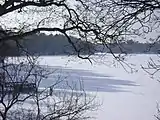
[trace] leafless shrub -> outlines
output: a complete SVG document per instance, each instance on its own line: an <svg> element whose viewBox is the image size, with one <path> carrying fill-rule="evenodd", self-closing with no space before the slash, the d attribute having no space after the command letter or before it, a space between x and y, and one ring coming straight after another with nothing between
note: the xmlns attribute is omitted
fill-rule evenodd
<svg viewBox="0 0 160 120"><path fill-rule="evenodd" d="M61 89L57 90L55 86L60 85L63 80L54 80L53 84L47 87L48 88L39 89L39 86L42 80L46 80L49 75L54 74L54 71L43 66L42 67L38 65L37 58L29 56L30 57L11 57L3 59L3 62L0 69L1 70L0 101L0 115L1 119L6 120L11 120L15 119L24 120L49 120L54 119L61 120L59 119L74 120L90 119L90 116L86 114L90 111L97 109L98 105L95 101L95 97L88 95L84 90L81 83L76 85L71 85L66 82L67 89ZM80 85L79 88L77 85Z"/></svg>

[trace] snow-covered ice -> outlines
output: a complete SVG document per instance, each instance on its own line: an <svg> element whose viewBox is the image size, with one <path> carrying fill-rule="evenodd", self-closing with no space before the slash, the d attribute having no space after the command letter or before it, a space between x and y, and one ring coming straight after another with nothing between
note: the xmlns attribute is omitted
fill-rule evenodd
<svg viewBox="0 0 160 120"><path fill-rule="evenodd" d="M47 65L52 68L55 69L55 73L46 80L42 82L41 87L44 87L51 84L54 80L52 79L60 79L58 78L64 79L70 82L75 82L82 79L84 86L85 90L89 92L94 92L97 94L97 98L103 103L102 105L96 113L93 114L96 116L96 120L155 120L156 111L157 111L156 107L158 102L160 99L160 83L155 79L151 79L149 75L141 69L140 65L146 65L150 57L156 60L160 59L155 55L142 54L140 55L131 55L126 58L127 63L133 63L134 71L138 70L138 72L129 73L125 71L123 67L112 59L111 55L108 55L101 57L97 55L93 57L94 59L92 64L86 60L79 59L73 56L67 57L69 56L50 56L40 57L40 65ZM129 72L130 69L125 66ZM159 76L159 74L156 75Z"/></svg>

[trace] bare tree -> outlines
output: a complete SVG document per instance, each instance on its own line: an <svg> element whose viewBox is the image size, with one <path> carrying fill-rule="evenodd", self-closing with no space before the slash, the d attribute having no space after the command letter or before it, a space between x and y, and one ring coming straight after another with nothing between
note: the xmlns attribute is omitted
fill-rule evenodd
<svg viewBox="0 0 160 120"><path fill-rule="evenodd" d="M159 0L72 0L74 1L66 0L5 0L0 0L0 23L2 28L4 28L0 30L0 43L5 43L10 40L15 41L16 45L21 46L20 41L21 40L23 41L25 37L33 34L37 34L40 32L49 32L53 33L57 32L66 36L67 39L77 53L77 56L83 59L89 59L93 53L91 52L86 56L81 56L81 51L84 51L86 49L95 49L85 46L85 49L79 48L72 40L69 36L75 36L79 38L84 41L93 43L97 45L98 43L102 44L104 48L107 48L114 58L120 62L124 60L121 54L117 55L113 53L112 48L108 45L115 42L123 54L124 52L120 43L132 39L140 41L143 39L143 41L148 40L154 43L159 41L160 11L160 4ZM152 60L149 65L151 69L159 71L159 65L154 64ZM152 35L154 32L154 35L150 36L150 32Z"/></svg>
<svg viewBox="0 0 160 120"><path fill-rule="evenodd" d="M85 92L82 85L77 82L77 85L68 84L66 81L66 86L69 89L58 90L57 87L61 85L62 79L53 80L53 84L43 89L39 89L39 85L41 84L41 81L47 79L49 75L53 74L53 70L43 66L42 67L38 65L36 57L29 56L27 57L22 57L18 58L13 57L5 58L3 64L0 69L2 74L1 73L0 92L0 119L5 120L12 120L16 119L23 120L59 120L63 119L70 120L77 120L88 119L92 117L87 114L92 111L97 109L98 105L95 101L95 97L90 95Z"/></svg>
<svg viewBox="0 0 160 120"><path fill-rule="evenodd" d="M0 13L1 27L4 29L0 31L1 34L8 34L0 38L0 41L5 41L12 40L16 41L25 37L36 33L43 32L59 33L65 35L69 42L72 46L76 52L79 57L83 59L88 59L93 53L93 47L88 47L82 48L77 45L72 40L70 36L75 36L79 38L83 41L94 43L95 45L100 44L109 51L113 55L115 59L122 63L123 57L121 54L117 55L113 52L111 47L110 47L109 43L115 43L118 47L121 53L127 54L126 53L120 43L133 39L141 41L150 40L148 41L154 42L159 41L159 8L160 4L158 0L128 0L73 0L72 2L68 0L13 0L9 1L5 0L1 0L0 7ZM82 56L81 53L87 49L89 51L87 56ZM155 32L154 36L150 36L150 32L151 33Z"/></svg>
<svg viewBox="0 0 160 120"><path fill-rule="evenodd" d="M21 45L21 41L26 39L24 37L43 31L49 31L53 32L57 31L63 34L67 37L68 41L73 47L79 57L83 59L88 59L88 56L83 58L80 54L82 48L78 49L69 36L73 32L74 34L77 33L85 40L87 34L96 31L93 29L86 29L87 26L83 22L80 17L72 7L64 0L60 1L49 0L51 1L31 1L11 0L13 1L7 0L3 1L0 1L0 13L1 25L2 29L0 31L0 45L5 49L1 49L0 53L1 59L1 84L0 111L0 115L1 119L5 120L9 119L26 119L47 120L56 119L77 120L88 119L91 117L87 115L88 111L94 110L97 106L94 102L94 97L89 97L81 88L81 92L76 91L76 89L68 85L71 91L62 90L57 92L53 87L60 82L57 82L50 86L52 90L52 97L47 94L48 88L41 91L37 90L41 81L41 80L45 79L50 73L36 64L36 59L27 52ZM34 20L34 14L42 13L42 14L40 19L36 18L37 21L27 21L21 25L22 20L15 19L12 21L16 20L15 24L19 26L14 26L14 24L7 17L10 13L13 15L20 15L25 16L26 14L31 15ZM13 58L13 60L9 57L7 59L8 54L4 53L8 47L6 45L14 45L11 43L15 43L16 48L20 51L24 52L25 58ZM54 21L62 20L63 25L56 27L51 24ZM59 14L59 12L63 13L65 14ZM32 6L36 6L33 9ZM7 25L7 21L9 22Z"/></svg>

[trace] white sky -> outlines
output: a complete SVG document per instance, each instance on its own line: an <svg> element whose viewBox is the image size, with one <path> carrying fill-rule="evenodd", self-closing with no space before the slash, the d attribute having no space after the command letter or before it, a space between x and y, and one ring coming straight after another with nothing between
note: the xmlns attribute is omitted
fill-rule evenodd
<svg viewBox="0 0 160 120"><path fill-rule="evenodd" d="M0 18L0 25L4 28L12 29L15 28L25 28L25 30L33 29L32 28L32 26L36 27L38 24L38 22L47 17L49 17L51 18L46 21L44 19L41 25L42 26L44 25L48 27L48 26L53 27L63 27L63 24L65 20L66 19L62 19L62 16L66 15L64 14L66 13L61 10L63 9L58 9L55 7L48 7L48 12L27 12L29 11L28 9L34 8L32 7L28 7L28 8L24 10L28 11L25 13L21 13L13 12L8 14L1 17ZM147 41L151 38L156 38L159 34L160 30L155 30L150 33L140 37L136 37L135 39L135 36L133 37L128 38L131 39L142 42L146 42ZM70 5L73 6L73 2L69 2ZM50 34L50 32L45 32L48 34ZM0 4L2 1L3 0L0 0ZM39 10L43 9L45 8L41 8ZM138 25L135 26L138 27Z"/></svg>

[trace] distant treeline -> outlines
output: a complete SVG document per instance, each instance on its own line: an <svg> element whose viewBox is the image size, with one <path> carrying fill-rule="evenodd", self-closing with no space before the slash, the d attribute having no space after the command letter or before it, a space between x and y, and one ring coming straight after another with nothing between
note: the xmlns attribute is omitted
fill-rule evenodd
<svg viewBox="0 0 160 120"><path fill-rule="evenodd" d="M138 54L142 53L145 54L143 53L148 54L156 54L158 53L159 55L160 51L160 42L154 43L140 43L136 41L128 40L130 41L118 43L113 43L107 44L108 48L107 48L102 45L98 45L96 49L98 50L96 51L103 52L111 53L109 52L118 53L126 53L133 54L131 53ZM108 49L109 48L111 49Z"/></svg>
<svg viewBox="0 0 160 120"><path fill-rule="evenodd" d="M19 45L16 44L16 43L9 41L0 45L0 55L15 56L19 56L24 54L24 51L26 51L31 54L36 55L67 55L69 54L74 55L79 53L80 54L93 54L97 52L106 52L111 53L109 52L118 53L156 53L160 51L160 43L151 44L149 43L141 43L135 42L131 40L127 41L128 42L123 42L119 44L115 43L111 43L107 44L110 49L107 48L100 44L92 44L94 43L84 41L80 39L74 37L70 37L71 40L74 45L77 49L74 49L74 47L68 41L66 37L62 35L47 35L43 33L39 34L37 34L27 37L23 40L20 40Z"/></svg>
<svg viewBox="0 0 160 120"><path fill-rule="evenodd" d="M92 48L93 48L92 44L89 42L81 41L83 40L74 37L70 37L71 42L72 40L73 45L70 43L68 41L66 37L62 35L47 35L43 33L42 33L38 35L34 35L29 37L24 40L22 44L25 49L31 53L39 55L59 55L74 54L72 55L77 54L78 51L81 54L87 54L94 53ZM76 49L73 47L74 45L76 48Z"/></svg>

